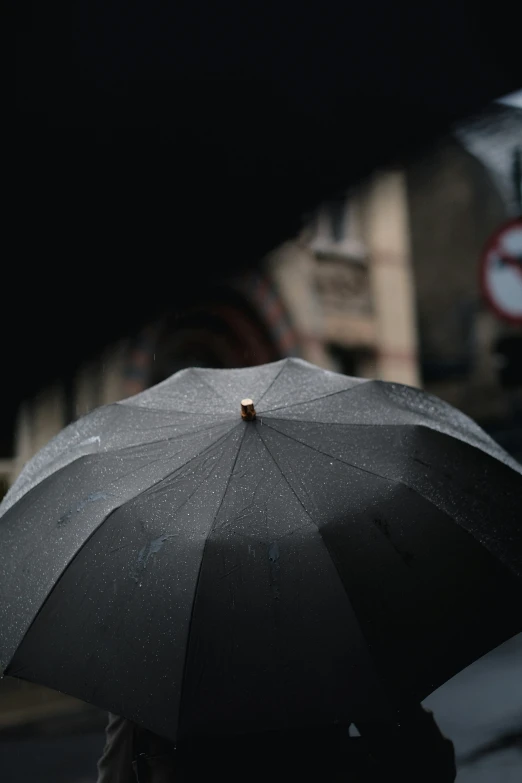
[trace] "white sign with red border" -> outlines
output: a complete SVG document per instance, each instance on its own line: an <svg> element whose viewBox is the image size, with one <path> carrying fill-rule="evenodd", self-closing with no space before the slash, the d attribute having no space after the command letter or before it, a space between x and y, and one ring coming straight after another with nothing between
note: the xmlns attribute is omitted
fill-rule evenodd
<svg viewBox="0 0 522 783"><path fill-rule="evenodd" d="M499 318L515 324L522 324L522 216L509 221L499 228L487 243L481 258L481 282L483 294L489 306Z"/></svg>

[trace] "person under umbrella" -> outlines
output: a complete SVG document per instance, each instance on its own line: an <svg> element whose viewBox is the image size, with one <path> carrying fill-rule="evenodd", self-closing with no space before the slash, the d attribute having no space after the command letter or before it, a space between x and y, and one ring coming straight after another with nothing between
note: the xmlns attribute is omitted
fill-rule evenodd
<svg viewBox="0 0 522 783"><path fill-rule="evenodd" d="M255 736L279 759L278 736L295 743L324 765L328 756L310 736L345 739L347 727L355 723L372 757L395 756L403 765L416 746L438 732L414 705L469 663L520 630L520 577L522 573L521 468L469 419L437 399L405 386L345 377L294 359L242 370L184 370L139 395L95 411L66 429L28 464L0 506L0 660L5 673L62 690L110 711L176 747L175 762L180 769L188 756L194 770L213 754L204 748L227 748L230 759ZM136 760L163 755L146 746Z"/></svg>
<svg viewBox="0 0 522 783"><path fill-rule="evenodd" d="M165 783L204 780L222 770L230 782L260 783L269 779L275 781L303 780L354 783L379 783L386 779L396 779L404 783L452 783L457 775L453 743L442 735L431 713L414 704L409 710L402 710L395 723L361 725L362 737L351 736L347 726L316 727L305 731L291 731L235 737L231 740L205 741L181 748L119 716L111 715L106 732L106 745L98 766L98 783Z"/></svg>

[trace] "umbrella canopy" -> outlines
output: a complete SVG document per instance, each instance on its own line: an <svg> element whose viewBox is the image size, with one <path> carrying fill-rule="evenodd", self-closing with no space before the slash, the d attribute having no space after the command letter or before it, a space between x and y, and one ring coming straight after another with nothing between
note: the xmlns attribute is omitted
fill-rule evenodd
<svg viewBox="0 0 522 783"><path fill-rule="evenodd" d="M403 697L421 699L472 660L521 630L522 533L519 508L522 497L522 469L468 418L439 400L402 385L344 377L293 359L241 370L187 369L133 398L94 411L62 432L28 464L0 508L0 657L5 673L56 688L124 716L169 739L386 718Z"/></svg>

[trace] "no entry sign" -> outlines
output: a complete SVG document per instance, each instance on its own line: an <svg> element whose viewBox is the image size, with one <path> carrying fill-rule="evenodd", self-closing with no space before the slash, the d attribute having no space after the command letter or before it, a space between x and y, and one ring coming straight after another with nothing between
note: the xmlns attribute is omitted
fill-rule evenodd
<svg viewBox="0 0 522 783"><path fill-rule="evenodd" d="M483 294L488 304L498 317L511 323L522 324L522 216L506 223L491 237L484 250L481 260L481 281Z"/></svg>

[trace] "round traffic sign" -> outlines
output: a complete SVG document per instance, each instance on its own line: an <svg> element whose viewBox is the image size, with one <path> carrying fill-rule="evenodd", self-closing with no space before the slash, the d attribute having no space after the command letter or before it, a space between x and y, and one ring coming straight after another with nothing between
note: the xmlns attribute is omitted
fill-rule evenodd
<svg viewBox="0 0 522 783"><path fill-rule="evenodd" d="M498 317L513 323L522 324L522 216L509 221L499 228L488 242L482 255L481 264L481 282L483 294L488 304Z"/></svg>

